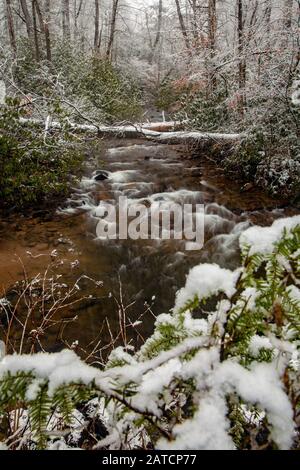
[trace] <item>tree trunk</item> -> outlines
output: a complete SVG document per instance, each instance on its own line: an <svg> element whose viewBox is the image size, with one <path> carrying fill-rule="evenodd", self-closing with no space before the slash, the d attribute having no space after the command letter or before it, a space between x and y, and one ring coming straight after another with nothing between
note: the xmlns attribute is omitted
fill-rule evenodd
<svg viewBox="0 0 300 470"><path fill-rule="evenodd" d="M207 143L232 144L241 140L246 134L243 133L239 134L200 132L181 131L167 132L169 130L175 129L181 126L181 123L171 122L167 123L148 123L144 128L142 124L135 124L123 126L105 126L94 124L80 124L70 123L70 130L95 134L105 137L130 138L146 138L155 141L159 143L180 144L192 143L193 144ZM35 124L45 129L45 120L36 119L20 118L19 121L23 126ZM52 120L51 129L62 129L63 123Z"/></svg>
<svg viewBox="0 0 300 470"><path fill-rule="evenodd" d="M44 30L45 38L47 59L50 63L52 59L51 47L51 44L50 27L49 27L51 19L51 11L50 0L45 0L45 9Z"/></svg>
<svg viewBox="0 0 300 470"><path fill-rule="evenodd" d="M190 43L187 31L182 13L180 5L179 0L175 0L177 11L180 26L185 43L186 47L188 52L191 53L191 50Z"/></svg>
<svg viewBox="0 0 300 470"><path fill-rule="evenodd" d="M26 0L20 0L20 2L26 26L27 34L30 41L33 45L33 21L29 12Z"/></svg>
<svg viewBox="0 0 300 470"><path fill-rule="evenodd" d="M150 62L152 63L154 59L155 53L156 50L160 41L161 35L162 20L163 8L163 0L159 0L158 11L158 20L156 37L152 48L152 53Z"/></svg>
<svg viewBox="0 0 300 470"><path fill-rule="evenodd" d="M216 4L216 0L209 0L208 9L208 14L209 30L208 35L209 33L209 42L211 53L212 57L213 56L215 55L216 43L217 23Z"/></svg>
<svg viewBox="0 0 300 470"><path fill-rule="evenodd" d="M198 23L197 4L197 0L191 0L190 2L192 10L192 16L191 21L192 31L195 43L195 45L197 45L199 38Z"/></svg>
<svg viewBox="0 0 300 470"><path fill-rule="evenodd" d="M294 75L298 68L300 63L300 50L299 37L298 35L297 46L294 56L293 63L291 67L290 74L290 80L292 80L295 78ZM295 21L299 27L300 23L300 3L298 0L298 6L297 11L295 17ZM293 12L292 7L291 10L291 25L292 27Z"/></svg>
<svg viewBox="0 0 300 470"><path fill-rule="evenodd" d="M266 0L265 14L265 18L267 34L267 47L270 48L271 46L270 37L271 29L271 25L272 7L272 0Z"/></svg>
<svg viewBox="0 0 300 470"><path fill-rule="evenodd" d="M70 29L70 0L62 0L62 17L63 33L63 37L65 40L70 41L71 34Z"/></svg>
<svg viewBox="0 0 300 470"><path fill-rule="evenodd" d="M103 30L103 22L102 22L100 31L98 45L97 47L100 52L102 42Z"/></svg>
<svg viewBox="0 0 300 470"><path fill-rule="evenodd" d="M32 11L33 25L34 35L35 55L36 61L39 62L40 60L40 52L39 41L37 25L36 3L36 0L32 0L31 4L32 6Z"/></svg>
<svg viewBox="0 0 300 470"><path fill-rule="evenodd" d="M14 54L16 53L16 41L15 30L11 5L11 0L6 0L5 4L6 6L6 18L11 48L12 49Z"/></svg>
<svg viewBox="0 0 300 470"><path fill-rule="evenodd" d="M238 6L237 4L238 10L238 42L239 64L239 89L241 94L240 105L240 111L243 116L246 104L245 90L246 82L246 61L244 55L244 17L243 4L243 0L237 0Z"/></svg>
<svg viewBox="0 0 300 470"><path fill-rule="evenodd" d="M119 0L113 0L112 13L112 17L110 30L110 34L107 48L106 55L107 59L111 59L112 50L115 36L116 24L116 22L118 11Z"/></svg>
<svg viewBox="0 0 300 470"><path fill-rule="evenodd" d="M267 28L268 34L270 31L270 27L272 11L272 0L267 0L266 3L265 12L265 16Z"/></svg>
<svg viewBox="0 0 300 470"><path fill-rule="evenodd" d="M213 65L213 61L215 57L216 47L217 22L216 0L209 0L208 7L208 35L209 45L211 64L209 64L209 73L208 71L209 79L209 87L210 91L214 91L217 83L214 69Z"/></svg>
<svg viewBox="0 0 300 470"><path fill-rule="evenodd" d="M75 33L77 32L78 26L78 19L80 15L83 5L83 1L85 0L80 0L79 2L78 9L77 6L77 2L78 1L74 0L74 25Z"/></svg>
<svg viewBox="0 0 300 470"><path fill-rule="evenodd" d="M45 19L44 17L40 7L39 0L34 0L35 7L36 13L38 18L41 31L44 36L45 40L46 52L46 56L48 61L51 61L51 46L49 28L49 22L50 4L50 0L47 0L45 4Z"/></svg>
<svg viewBox="0 0 300 470"><path fill-rule="evenodd" d="M285 0L284 9L284 24L285 28L290 29L292 25L293 9L293 0Z"/></svg>
<svg viewBox="0 0 300 470"><path fill-rule="evenodd" d="M100 31L99 27L100 19L100 15L99 0L95 0L95 22L94 41L94 49L97 50L99 46Z"/></svg>

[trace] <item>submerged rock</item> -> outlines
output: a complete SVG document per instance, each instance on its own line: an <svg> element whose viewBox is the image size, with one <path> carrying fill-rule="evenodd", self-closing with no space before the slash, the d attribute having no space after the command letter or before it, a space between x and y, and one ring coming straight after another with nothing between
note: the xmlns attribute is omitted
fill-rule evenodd
<svg viewBox="0 0 300 470"><path fill-rule="evenodd" d="M190 168L188 168L184 169L184 175L186 176L197 177L201 177L203 176L203 172L202 168L194 167Z"/></svg>
<svg viewBox="0 0 300 470"><path fill-rule="evenodd" d="M242 185L241 191L244 192L250 191L254 189L255 187L254 183L252 182L248 182L250 183L246 183L243 187Z"/></svg>
<svg viewBox="0 0 300 470"><path fill-rule="evenodd" d="M109 173L107 171L101 170L97 170L95 175L94 177L95 181L103 181L108 179L109 177Z"/></svg>

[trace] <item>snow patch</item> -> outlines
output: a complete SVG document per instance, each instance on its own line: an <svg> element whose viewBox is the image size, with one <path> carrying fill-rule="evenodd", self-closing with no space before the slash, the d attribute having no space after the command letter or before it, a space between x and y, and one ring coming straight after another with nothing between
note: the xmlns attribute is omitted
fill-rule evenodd
<svg viewBox="0 0 300 470"><path fill-rule="evenodd" d="M259 226L252 227L243 232L240 237L240 246L250 246L249 256L259 253L268 254L272 252L275 243L279 242L283 234L284 230L290 231L298 225L300 224L300 216L296 216L288 218L279 219L274 222L270 227L257 227Z"/></svg>
<svg viewBox="0 0 300 470"><path fill-rule="evenodd" d="M191 269L188 275L185 287L177 293L175 307L174 311L177 312L181 310L187 303L196 297L200 300L223 292L230 298L235 292L235 285L240 273L240 270L232 271L221 268L215 264L202 264Z"/></svg>

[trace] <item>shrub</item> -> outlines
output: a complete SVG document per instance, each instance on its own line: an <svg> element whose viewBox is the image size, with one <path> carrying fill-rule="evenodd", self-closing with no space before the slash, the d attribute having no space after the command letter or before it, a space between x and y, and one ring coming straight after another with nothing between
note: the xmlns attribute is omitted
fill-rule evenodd
<svg viewBox="0 0 300 470"><path fill-rule="evenodd" d="M119 70L104 58L98 55L89 55L63 42L58 41L55 45L51 64L45 61L37 62L30 60L31 53L29 49L21 50L19 59L13 69L16 82L25 93L35 95L42 105L47 104L47 100L59 102L61 107L71 115L76 120L80 122L80 115L67 105L66 101L70 102L80 109L82 114L86 114L98 124L102 124L125 120L135 120L141 113L141 93L133 78Z"/></svg>
<svg viewBox="0 0 300 470"><path fill-rule="evenodd" d="M295 200L299 197L300 191L300 156L299 133L298 123L300 116L299 108L288 102L284 103L272 99L268 104L267 110L264 115L257 118L257 123L251 127L234 152L225 159L224 164L225 169L244 179L254 181L261 187L270 192L273 196L277 196L291 198Z"/></svg>
<svg viewBox="0 0 300 470"><path fill-rule="evenodd" d="M174 111L174 109L178 109L178 107L182 108L182 102L187 92L186 83L182 86L176 86L176 82L172 81L173 80L165 79L155 91L155 103L156 107L160 110L170 111Z"/></svg>
<svg viewBox="0 0 300 470"><path fill-rule="evenodd" d="M127 120L134 119L139 116L141 110L140 105L141 96L137 86L136 86L131 78L114 69L111 63L96 56L89 58L87 66L82 76L81 91L82 95L86 97L93 107L103 113L104 121L111 123L117 120Z"/></svg>
<svg viewBox="0 0 300 470"><path fill-rule="evenodd" d="M187 116L190 122L190 126L195 129L202 131L209 131L222 130L226 125L228 129L229 119L229 114L226 102L226 95L222 90L213 92L208 95L204 92L200 91L187 97L182 110Z"/></svg>
<svg viewBox="0 0 300 470"><path fill-rule="evenodd" d="M228 173L232 173L235 177L237 176L242 179L249 180L254 180L256 175L257 169L260 163L267 158L264 150L264 136L262 130L255 129L254 131L244 137L234 151L225 158L223 162L223 166Z"/></svg>
<svg viewBox="0 0 300 470"><path fill-rule="evenodd" d="M1 107L0 118L0 164L1 168L0 179L0 208L5 211L13 208L18 210L48 203L52 204L54 198L60 198L66 195L70 186L71 175L78 170L81 163L81 158L76 147L66 143L61 136L47 134L46 138L38 127L31 125L24 126L20 120L23 113L19 100L8 99L7 104Z"/></svg>

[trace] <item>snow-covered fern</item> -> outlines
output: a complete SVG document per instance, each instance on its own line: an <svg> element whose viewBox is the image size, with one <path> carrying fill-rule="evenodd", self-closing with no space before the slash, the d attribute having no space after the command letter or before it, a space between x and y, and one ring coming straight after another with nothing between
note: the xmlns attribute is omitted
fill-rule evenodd
<svg viewBox="0 0 300 470"><path fill-rule="evenodd" d="M4 356L0 363L0 388L1 438L4 445L15 448L32 448L69 445L71 433L81 434L88 423L77 417L82 405L91 401L101 406L102 419L105 423L105 435L94 439L90 447L112 449L145 447L150 443L157 449L253 449L257 447L287 449L299 446L299 395L300 297L300 216L276 221L271 227L252 227L241 235L242 266L235 271L223 269L216 265L198 265L190 271L184 288L178 291L173 311L157 318L154 333L137 353L119 347L113 351L104 370L94 368L83 363L73 351L66 350L55 354L45 354ZM26 416L16 424L16 416Z"/></svg>

